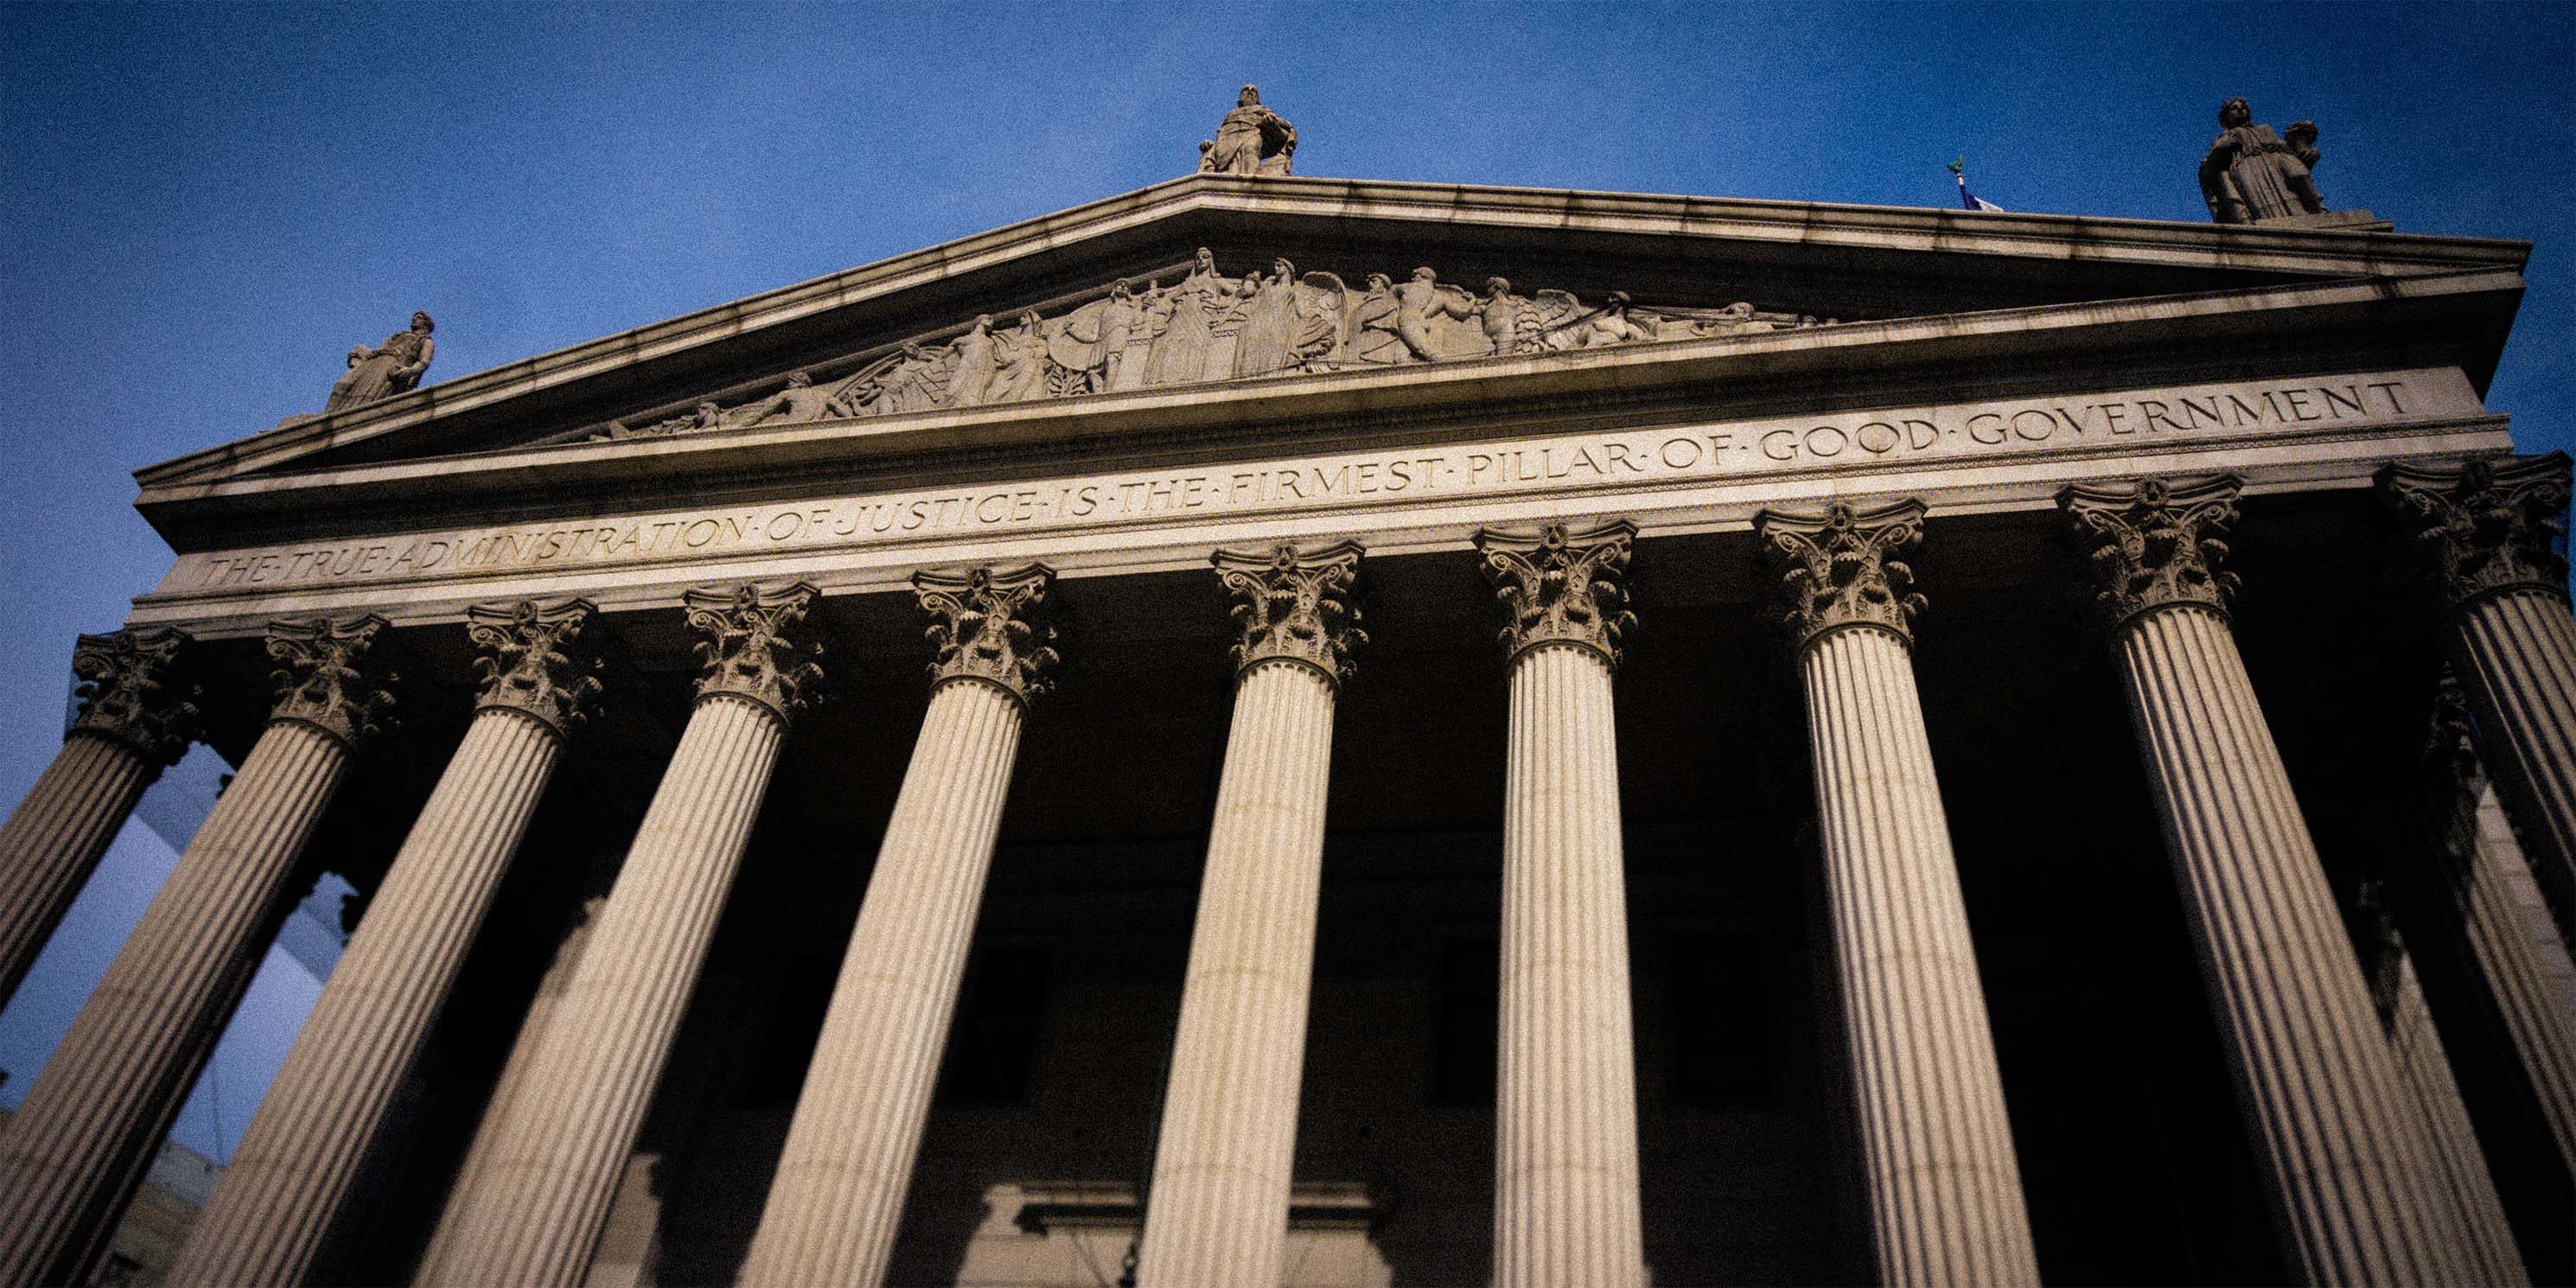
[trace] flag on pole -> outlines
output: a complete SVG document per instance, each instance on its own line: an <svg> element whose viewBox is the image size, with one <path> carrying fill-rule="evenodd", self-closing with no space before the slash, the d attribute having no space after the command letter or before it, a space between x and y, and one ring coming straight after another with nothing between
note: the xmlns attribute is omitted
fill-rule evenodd
<svg viewBox="0 0 2576 1288"><path fill-rule="evenodd" d="M1964 171L1964 154L1946 165L1957 181L1963 209L1975 212L1985 212L2004 213L2003 208L1974 195L1969 191Z"/></svg>

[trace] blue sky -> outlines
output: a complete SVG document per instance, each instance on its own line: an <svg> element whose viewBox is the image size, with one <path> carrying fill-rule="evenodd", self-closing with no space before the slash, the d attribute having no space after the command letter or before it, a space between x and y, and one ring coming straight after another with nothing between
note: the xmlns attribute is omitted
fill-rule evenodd
<svg viewBox="0 0 2576 1288"><path fill-rule="evenodd" d="M1965 152L1979 194L2010 209L2204 221L2193 173L2222 98L2245 94L2266 123L2320 122L2320 187L2336 207L2370 207L2405 231L2534 239L2531 292L2491 396L2528 450L2576 446L2576 280L2568 269L2576 6L1642 5L1117 7L989 3L866 6L0 6L0 407L8 410L0 535L0 802L15 802L57 744L73 632L112 629L170 556L131 509L131 468L251 433L320 404L350 344L378 342L420 307L439 319L433 382L1180 175L1245 80L1299 127L1301 174L1912 205L1955 203L1944 161ZM22 1002L0 1017L1 1100L13 1102L171 859L157 837L132 828ZM304 993L287 981L266 990L223 1057L225 1136L237 1135ZM212 1112L191 1108L180 1133L213 1145Z"/></svg>

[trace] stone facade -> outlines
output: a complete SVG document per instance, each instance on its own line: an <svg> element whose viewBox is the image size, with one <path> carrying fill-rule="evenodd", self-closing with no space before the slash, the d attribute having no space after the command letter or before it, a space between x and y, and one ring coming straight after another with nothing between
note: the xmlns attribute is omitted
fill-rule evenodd
<svg viewBox="0 0 2576 1288"><path fill-rule="evenodd" d="M119 632L77 644L85 704L58 762L0 833L9 969L20 970L153 772L197 739L241 773L0 1142L0 1280L52 1283L88 1273L277 908L317 866L353 874L366 912L292 1055L170 1271L171 1282L1203 1284L2562 1280L2574 1272L2565 937L2576 821L2564 458L2524 457L2483 397L2521 289L2521 244L2253 220L2213 225L1356 182L1290 174L1295 132L1248 89L1192 177L425 389L390 340L361 399L142 472L142 505L177 555ZM2219 196L2246 203L2261 151L2204 170ZM2442 755L2423 750L2444 662L2457 677Z"/></svg>

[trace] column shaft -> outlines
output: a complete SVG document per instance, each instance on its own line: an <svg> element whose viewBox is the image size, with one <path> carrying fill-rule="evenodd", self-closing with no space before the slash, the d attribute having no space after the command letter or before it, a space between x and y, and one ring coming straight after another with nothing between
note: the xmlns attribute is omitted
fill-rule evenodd
<svg viewBox="0 0 2576 1288"><path fill-rule="evenodd" d="M210 1285L301 1282L435 1020L548 781L559 754L560 735L526 713L491 707L479 712L389 870L166 1281Z"/></svg>
<svg viewBox="0 0 2576 1288"><path fill-rule="evenodd" d="M63 747L5 824L0 826L0 1005L9 1000L148 785L166 765L178 760L196 735L199 715L186 634L164 628L78 636L73 655L77 715Z"/></svg>
<svg viewBox="0 0 2576 1288"><path fill-rule="evenodd" d="M2447 648L2476 716L2480 751L2514 817L2535 872L2565 932L2576 935L2576 622L2563 595L2519 587L2477 599L2456 613Z"/></svg>
<svg viewBox="0 0 2576 1288"><path fill-rule="evenodd" d="M76 1277L148 1164L191 1082L255 969L290 874L346 771L348 744L301 720L272 721L142 917L0 1138L0 1284L52 1284Z"/></svg>
<svg viewBox="0 0 2576 1288"><path fill-rule="evenodd" d="M1196 921L1139 1262L1140 1283L1148 1285L1278 1284L1282 1277L1320 884L1334 709L1334 686L1318 668L1276 660L1244 670L1237 691Z"/></svg>
<svg viewBox="0 0 2576 1288"><path fill-rule="evenodd" d="M2490 783L2480 794L2476 809L2475 829L2480 871L2499 894L2499 906L2524 926L2539 978L2544 982L2540 995L2554 999L2562 1013L2576 1018L2576 957L2571 957L2568 941L2561 935L2501 801Z"/></svg>
<svg viewBox="0 0 2576 1288"><path fill-rule="evenodd" d="M2517 851L2491 843L2482 826L2490 795L2481 779L2436 783L2411 826L2396 828L2381 865L2390 874L2390 909L2404 938L2411 969L2439 1024L2459 1092L2476 1121L2486 1126L2480 1137L2496 1181L2533 1213L2576 1210L2576 1004L2552 976L2550 955L2558 952L2547 915L2532 916L2530 875ZM2525 1249L2536 1274L2546 1280L2564 1276L2572 1236L2562 1236L2555 1248L2534 1245Z"/></svg>
<svg viewBox="0 0 2576 1288"><path fill-rule="evenodd" d="M1022 700L995 684L965 679L937 685L888 825L753 1245L738 1282L747 1288L879 1284L885 1274L926 1117L996 839L1022 726Z"/></svg>
<svg viewBox="0 0 2576 1288"><path fill-rule="evenodd" d="M414 1270L414 1283L427 1284L438 1282L439 1268L450 1252L454 1232L471 1197L485 1186L492 1157L536 1059L537 1052L577 968L606 901L604 895L586 900L571 921L532 997L510 1051L486 1101L473 1138L452 1179L439 1223Z"/></svg>
<svg viewBox="0 0 2576 1288"><path fill-rule="evenodd" d="M479 1188L467 1196L431 1283L463 1285L571 1285L579 1282L689 1000L773 770L785 727L779 714L763 703L727 693L701 698L672 757L579 967L496 1142Z"/></svg>
<svg viewBox="0 0 2576 1288"><path fill-rule="evenodd" d="M1512 662L1504 832L1494 1281L1503 1288L1585 1288L1643 1284L1633 1045L1612 673L1601 652L1571 644L1540 644L1522 650Z"/></svg>
<svg viewBox="0 0 2576 1288"><path fill-rule="evenodd" d="M1882 1285L2037 1284L2038 1271L1987 1012L1907 645L1891 631L1865 627L1826 631L1802 651L1816 799L1879 1280Z"/></svg>
<svg viewBox="0 0 2576 1288"><path fill-rule="evenodd" d="M2247 1121L2277 1204L2291 1266L2314 1284L2458 1283L2477 1277L2457 1232L2422 1112L2406 1090L2378 1022L2298 805L2225 620L2213 609L2187 604L2133 616L2119 631L2123 675L2142 752Z"/></svg>
<svg viewBox="0 0 2576 1288"><path fill-rule="evenodd" d="M159 769L133 747L112 738L76 733L69 738L0 830L0 1004L9 999Z"/></svg>
<svg viewBox="0 0 2576 1288"><path fill-rule="evenodd" d="M2394 996L2385 1023L2398 1067L2421 1103L2444 1186L2459 1211L2461 1238L2475 1266L2477 1283L2523 1285L2531 1283L2509 1226L2503 1205L2464 1103L2409 954L2401 951L2396 959Z"/></svg>

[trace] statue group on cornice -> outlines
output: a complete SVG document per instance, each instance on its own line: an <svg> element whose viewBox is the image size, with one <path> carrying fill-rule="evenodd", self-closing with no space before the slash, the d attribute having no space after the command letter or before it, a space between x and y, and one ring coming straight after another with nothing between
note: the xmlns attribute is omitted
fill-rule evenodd
<svg viewBox="0 0 2576 1288"><path fill-rule="evenodd" d="M2206 153L2199 170L2200 188L2215 223L2246 224L2324 214L2328 210L2314 183L2313 170L2322 157L2316 145L2318 130L2313 121L2295 121L2289 126L2286 140L2266 125L2254 121L2247 99L2236 97L2223 102L2218 115L2223 130Z"/></svg>
<svg viewBox="0 0 2576 1288"><path fill-rule="evenodd" d="M415 311L406 330L396 333L377 346L355 345L345 354L346 371L334 384L328 396L323 415L407 392L417 386L435 356L434 321L425 311ZM310 414L289 415L281 424L311 418Z"/></svg>
<svg viewBox="0 0 2576 1288"><path fill-rule="evenodd" d="M1301 271L1284 256L1239 278L1221 272L1212 253L1203 247L1175 281L1121 279L1094 298L1052 318L1027 309L1006 320L981 315L959 335L908 341L853 373L821 383L799 370L766 395L728 408L713 401L639 425L612 421L587 436L600 440L977 407L1295 374L1396 366L1496 355L1529 355L1817 326L1813 316L1762 311L1742 301L1717 309L1635 307L1626 292L1612 291L1592 305L1561 289L1517 294L1508 278L1488 277L1479 292L1441 281L1431 267L1416 267L1402 281L1373 272L1356 288L1332 272ZM2246 99L2230 98L2218 112L2223 131L2200 163L2199 184L2213 219L2224 224L2367 225L2368 211L2330 215L2314 184L2317 126L2294 121L2284 137L2254 120ZM1199 171L1225 175L1286 176L1297 146L1298 132L1247 84L1211 139L1199 143ZM435 352L430 315L416 312L408 330L347 353L347 372L331 389L326 415L416 388Z"/></svg>
<svg viewBox="0 0 2576 1288"><path fill-rule="evenodd" d="M946 341L916 340L827 385L795 371L779 390L731 408L703 401L693 411L639 426L614 424L592 438L607 439L1008 404L1296 374L1400 366L1476 357L1546 354L1653 342L1758 333L1820 325L1813 316L1759 310L1743 301L1715 309L1636 307L1625 292L1613 291L1594 305L1560 289L1519 294L1508 279L1490 276L1479 293L1440 281L1432 267L1417 267L1401 282L1374 272L1357 288L1330 271L1301 272L1284 256L1239 278L1221 271L1212 251L1202 247L1176 279L1119 279L1098 297L1050 318L1025 310L1005 321L986 314Z"/></svg>
<svg viewBox="0 0 2576 1288"><path fill-rule="evenodd" d="M1240 91L1237 106L1224 117L1214 139L1200 142L1198 171L1242 175L1289 175L1297 140L1296 130L1289 122L1261 103L1258 87L1247 83Z"/></svg>

